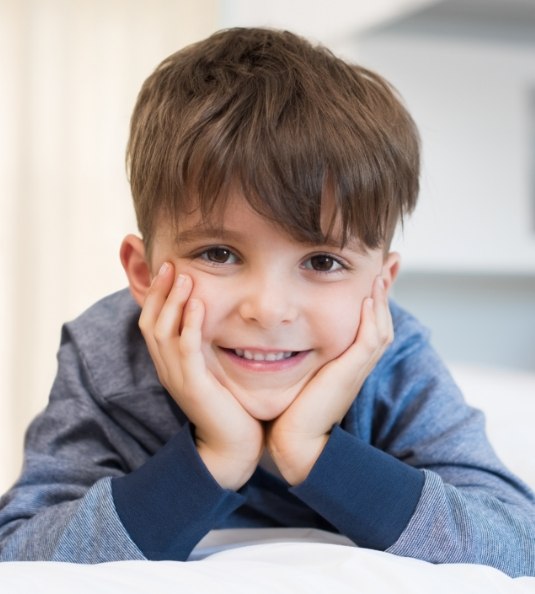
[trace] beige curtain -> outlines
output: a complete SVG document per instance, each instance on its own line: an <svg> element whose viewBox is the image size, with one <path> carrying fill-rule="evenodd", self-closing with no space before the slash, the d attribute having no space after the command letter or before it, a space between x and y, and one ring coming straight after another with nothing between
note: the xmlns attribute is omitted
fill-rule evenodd
<svg viewBox="0 0 535 594"><path fill-rule="evenodd" d="M180 47L212 32L218 26L218 0L0 0L0 279L0 493L7 489L20 471L23 434L30 419L45 406L56 367L55 359L61 324L104 295L126 285L117 255L122 235L136 230L124 167L124 151L130 114L141 82L162 58Z"/></svg>

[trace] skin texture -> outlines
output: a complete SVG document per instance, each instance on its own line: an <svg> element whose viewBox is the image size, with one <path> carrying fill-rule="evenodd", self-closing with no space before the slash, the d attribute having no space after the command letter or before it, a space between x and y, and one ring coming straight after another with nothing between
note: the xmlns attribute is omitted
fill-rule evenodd
<svg viewBox="0 0 535 594"><path fill-rule="evenodd" d="M153 240L150 259L146 257L142 240L130 234L122 241L121 256L133 296L142 308L140 327L162 383L193 424L198 452L215 479L225 488L238 489L251 477L266 447L285 480L294 485L305 479L324 447L333 425L339 422L394 335L386 296L400 266L397 253L385 255L382 249L364 250L356 241L344 246L303 244L254 212L239 193L233 194L215 229L194 213L181 218L177 234L171 225L160 224Z"/></svg>

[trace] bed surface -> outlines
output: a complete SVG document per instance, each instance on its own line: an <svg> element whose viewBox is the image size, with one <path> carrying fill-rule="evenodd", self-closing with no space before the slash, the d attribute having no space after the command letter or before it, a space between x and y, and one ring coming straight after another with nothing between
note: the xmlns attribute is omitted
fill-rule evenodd
<svg viewBox="0 0 535 594"><path fill-rule="evenodd" d="M430 594L472 593L491 594L535 594L535 577L511 578L492 568L474 565L435 565L412 559L397 557L385 553L336 544L284 540L280 542L267 542L263 544L253 544L216 553L201 560L188 562L154 562L132 561L100 564L92 566L54 563L5 563L0 566L0 591L11 594L39 592L45 594L103 594L125 592L132 594L193 592L197 594L220 592L267 594L279 592L298 594L334 592L341 594L358 592L368 594Z"/></svg>

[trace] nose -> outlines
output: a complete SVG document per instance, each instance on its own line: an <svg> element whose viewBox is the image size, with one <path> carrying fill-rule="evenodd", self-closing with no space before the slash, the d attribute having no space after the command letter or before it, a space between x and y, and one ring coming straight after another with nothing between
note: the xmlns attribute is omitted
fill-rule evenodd
<svg viewBox="0 0 535 594"><path fill-rule="evenodd" d="M265 329L273 329L280 325L292 323L298 315L295 292L290 287L288 283L276 278L256 278L244 285L245 291L240 303L240 315L244 320L255 323Z"/></svg>

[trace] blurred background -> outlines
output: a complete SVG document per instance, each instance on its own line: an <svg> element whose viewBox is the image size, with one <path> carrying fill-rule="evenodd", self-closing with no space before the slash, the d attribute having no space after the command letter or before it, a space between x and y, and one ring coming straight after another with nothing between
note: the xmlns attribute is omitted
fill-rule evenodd
<svg viewBox="0 0 535 594"><path fill-rule="evenodd" d="M140 85L157 64L171 52L220 28L241 25L264 25L290 29L329 46L336 53L379 71L399 88L420 128L425 149L420 208L395 241L403 257L403 271L395 289L395 297L432 329L434 345L449 363L535 372L535 3L531 0L312 0L281 1L233 0L0 0L0 278L0 493L7 489L20 471L23 434L30 419L45 406L55 371L61 325L103 296L126 285L117 252L123 235L136 229L123 163L130 114Z"/></svg>

